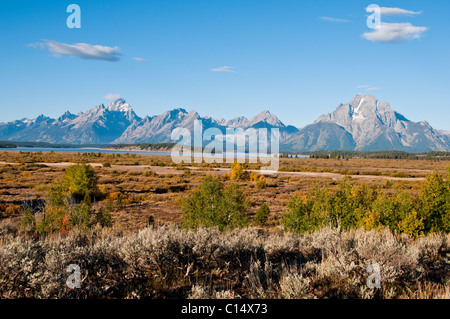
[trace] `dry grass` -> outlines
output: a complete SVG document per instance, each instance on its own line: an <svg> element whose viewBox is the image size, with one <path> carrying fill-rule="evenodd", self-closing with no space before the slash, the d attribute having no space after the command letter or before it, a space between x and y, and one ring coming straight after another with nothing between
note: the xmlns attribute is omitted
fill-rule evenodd
<svg viewBox="0 0 450 319"><path fill-rule="evenodd" d="M434 234L414 242L405 237L398 237L386 230L380 232L359 230L347 232L329 228L310 234L298 235L274 233L254 228L242 229L221 233L214 229L203 229L187 232L174 227L146 228L140 231L126 234L114 229L97 229L87 232L73 231L66 236L56 235L34 240L18 233L9 225L1 224L0 232L0 298L245 298L448 298L449 236ZM69 264L78 264L81 269L81 289L70 290L65 283L68 276L65 270ZM377 262L381 271L381 289L372 289L365 285L368 277L367 266Z"/></svg>

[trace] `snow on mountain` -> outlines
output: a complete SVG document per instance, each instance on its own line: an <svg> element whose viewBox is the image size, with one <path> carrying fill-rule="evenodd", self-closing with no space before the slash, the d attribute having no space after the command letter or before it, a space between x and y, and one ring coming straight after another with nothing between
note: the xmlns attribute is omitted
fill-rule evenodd
<svg viewBox="0 0 450 319"><path fill-rule="evenodd" d="M180 127L188 129L192 132L195 120L202 120L204 130L215 127L225 133L227 128L237 129L260 128L279 128L283 149L300 151L341 149L350 150L402 150L415 152L438 151L450 151L450 131L441 131L433 129L427 121L413 122L391 108L388 102L377 100L375 96L358 94L349 103L339 104L333 112L321 116L312 124L300 129L283 123L273 114L266 110L249 119L242 116L229 120L212 118L207 116L203 117L193 110L189 112L179 107L159 115L140 118L126 101L121 98L106 106L101 103L85 112L74 114L67 112L55 120L40 114L36 119L24 119L0 124L0 140L19 141L38 141L54 143L81 144L132 143L146 143L173 142L170 135L174 129Z"/></svg>
<svg viewBox="0 0 450 319"><path fill-rule="evenodd" d="M292 127L287 127L274 115L267 111L265 111L257 115L250 120L244 117L239 117L228 121L224 119L220 119L216 120L208 116L202 117L195 111L188 112L183 109L176 109L166 112L161 115L152 117L136 123L128 128L114 143L145 143L172 142L171 137L171 132L178 127L185 128L193 133L194 123L195 120L202 120L203 130L214 127L219 129L225 134L227 128L240 128L245 129L250 128L270 128L275 127L280 128L282 139L286 136L285 132L292 130Z"/></svg>
<svg viewBox="0 0 450 319"><path fill-rule="evenodd" d="M76 115L66 112L56 120L40 115L35 119L13 124L14 122L0 124L0 140L21 141L31 141L57 143L86 144L95 143L109 143L118 138L133 122L141 120L134 112L125 100L120 99L105 107L102 103L85 112L81 112Z"/></svg>
<svg viewBox="0 0 450 319"><path fill-rule="evenodd" d="M418 123L410 121L405 117L391 109L390 104L385 101L378 101L375 96L358 94L348 104L341 104L331 113L319 117L312 126L308 128L310 138L314 139L318 135L323 134L323 127L317 125L323 123L332 123L338 125L347 133L349 133L355 145L354 150L401 150L414 152L439 151L450 151L450 139L446 135L434 130L426 121ZM297 148L302 148L310 150L319 149L317 143L312 143L305 142L299 146L296 142L299 138L294 135L287 144ZM325 149L332 149L340 144L330 143ZM297 135L305 135L304 128Z"/></svg>

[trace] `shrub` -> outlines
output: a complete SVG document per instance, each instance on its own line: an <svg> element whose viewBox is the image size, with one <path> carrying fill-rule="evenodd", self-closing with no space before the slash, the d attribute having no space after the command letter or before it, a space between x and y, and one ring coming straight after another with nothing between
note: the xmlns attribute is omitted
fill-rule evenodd
<svg viewBox="0 0 450 319"><path fill-rule="evenodd" d="M63 191L67 195L78 199L79 200L83 199L88 196L89 196L97 191L97 181L98 179L92 166L84 164L78 164L68 167L66 170L63 179L61 183L61 187Z"/></svg>
<svg viewBox="0 0 450 319"><path fill-rule="evenodd" d="M231 164L231 170L228 176L230 180L239 181L245 181L249 179L249 173L245 170L246 168L246 163L242 164L235 161L235 162Z"/></svg>
<svg viewBox="0 0 450 319"><path fill-rule="evenodd" d="M153 215L150 215L147 220L147 225L150 226L154 226L155 223L155 219Z"/></svg>
<svg viewBox="0 0 450 319"><path fill-rule="evenodd" d="M36 222L34 213L29 209L28 208L23 210L23 215L20 222L20 227L25 228L29 228L29 227L33 228L36 226Z"/></svg>
<svg viewBox="0 0 450 319"><path fill-rule="evenodd" d="M112 225L112 217L110 213L104 208L102 207L96 216L96 223L100 225L102 227L111 227Z"/></svg>
<svg viewBox="0 0 450 319"><path fill-rule="evenodd" d="M158 175L153 171L149 170L144 172L144 176L149 177L154 177Z"/></svg>
<svg viewBox="0 0 450 319"><path fill-rule="evenodd" d="M417 212L413 211L407 215L404 219L399 222L399 230L403 233L409 235L412 239L416 239L417 238L422 234L424 227L423 219L419 218Z"/></svg>
<svg viewBox="0 0 450 319"><path fill-rule="evenodd" d="M41 234L58 231L65 232L74 227L85 229L91 227L91 194L97 192L97 177L93 168L89 165L81 164L67 168L61 182L50 189L49 193L49 197L45 204L43 216L36 226L36 231Z"/></svg>
<svg viewBox="0 0 450 319"><path fill-rule="evenodd" d="M343 229L358 228L358 221L364 217L367 210L375 199L377 194L366 185L353 185L346 181L340 184L338 191L331 197L332 213L332 217L335 221L339 220L340 224Z"/></svg>
<svg viewBox="0 0 450 319"><path fill-rule="evenodd" d="M283 225L286 231L298 233L303 233L311 230L318 225L314 225L310 222L311 212L311 208L308 202L301 199L298 195L294 195L292 199L288 203L286 212L283 214L282 219Z"/></svg>
<svg viewBox="0 0 450 319"><path fill-rule="evenodd" d="M305 299L312 298L315 296L310 292L311 286L311 278L306 278L301 275L297 274L286 274L281 278L280 282L281 294L283 298L288 299Z"/></svg>
<svg viewBox="0 0 450 319"><path fill-rule="evenodd" d="M21 206L10 203L6 203L0 202L0 217L8 217L14 215L19 214L21 210Z"/></svg>
<svg viewBox="0 0 450 319"><path fill-rule="evenodd" d="M43 215L39 221L36 226L36 231L41 234L54 232L62 229L63 225L63 220L66 216L66 207L63 205L57 205L50 202L47 202L45 206Z"/></svg>
<svg viewBox="0 0 450 319"><path fill-rule="evenodd" d="M222 184L218 178L208 175L203 180L198 189L192 191L182 202L183 227L188 228L192 228L216 226L221 230L227 228L242 227L248 224L246 213L248 204L242 192L237 184L232 184L226 187Z"/></svg>
<svg viewBox="0 0 450 319"><path fill-rule="evenodd" d="M316 230L326 225L339 226L346 230L363 227L369 230L374 229L379 230L386 227L393 231L407 234L414 239L423 233L436 232L450 232L450 182L444 180L440 173L436 172L429 176L421 188L420 197L414 196L407 190L397 190L392 194L386 194L377 189L371 188L366 185L353 185L346 181L340 183L336 192L326 188L316 188L309 192L303 201L296 194L288 203L282 220L286 230L300 233Z"/></svg>
<svg viewBox="0 0 450 319"><path fill-rule="evenodd" d="M421 204L420 217L423 219L425 231L441 231L450 232L450 181L444 181L443 177L436 171L427 177L426 181L421 190L420 198Z"/></svg>
<svg viewBox="0 0 450 319"><path fill-rule="evenodd" d="M260 225L262 226L266 224L270 213L270 209L267 203L263 203L257 211L254 220L256 225Z"/></svg>
<svg viewBox="0 0 450 319"><path fill-rule="evenodd" d="M29 240L24 235L13 235L9 225L0 222L0 298L62 299L111 298L293 298L449 298L447 273L449 241L448 236L435 234L424 236L416 241L410 241L387 230L375 231L358 230L349 232L327 227L317 232L301 235L275 233L254 228L238 229L222 232L214 228L203 228L196 231L187 231L167 226L144 229L140 231L123 233L111 229L71 230L64 236L51 236ZM68 276L66 269L69 264L76 264L80 266L83 278L80 289L71 289L65 284ZM367 287L367 266L378 263L381 277L381 289L371 289ZM424 290L424 285L434 286Z"/></svg>
<svg viewBox="0 0 450 319"><path fill-rule="evenodd" d="M258 180L256 181L256 185L257 189L263 189L267 188L267 184L263 176L260 176Z"/></svg>

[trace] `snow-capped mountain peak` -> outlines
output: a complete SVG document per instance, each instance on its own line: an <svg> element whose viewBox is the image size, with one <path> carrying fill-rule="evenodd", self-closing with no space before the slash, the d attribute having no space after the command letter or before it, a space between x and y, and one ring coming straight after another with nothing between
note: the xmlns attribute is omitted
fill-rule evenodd
<svg viewBox="0 0 450 319"><path fill-rule="evenodd" d="M127 113L128 112L132 111L132 107L122 98L119 98L106 107L109 111L118 111Z"/></svg>
<svg viewBox="0 0 450 319"><path fill-rule="evenodd" d="M385 101L379 101L375 96L369 95L357 94L348 104L341 104L331 113L323 115L316 120L314 124L326 123L335 124L339 127L331 127L336 131L342 129L345 131L339 133L349 146L353 143L356 150L400 150L411 151L444 150L450 150L450 141L446 141L447 137L438 132L435 132L427 122L414 123L392 109L389 103ZM329 129L330 125L321 124L321 130L325 127Z"/></svg>

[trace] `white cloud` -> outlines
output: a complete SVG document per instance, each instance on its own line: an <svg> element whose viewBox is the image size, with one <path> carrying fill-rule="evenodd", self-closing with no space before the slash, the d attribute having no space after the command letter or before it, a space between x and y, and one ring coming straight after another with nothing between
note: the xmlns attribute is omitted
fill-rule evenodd
<svg viewBox="0 0 450 319"><path fill-rule="evenodd" d="M79 57L83 59L90 59L110 61L114 62L119 60L119 47L111 47L99 45L93 45L85 43L67 44L49 40L45 40L45 42L41 43L29 44L28 46L36 48L48 48L49 52L53 54L56 57L60 57L65 55L70 56L74 56Z"/></svg>
<svg viewBox="0 0 450 319"><path fill-rule="evenodd" d="M112 93L108 94L105 96L104 97L105 100L109 100L113 101L117 100L121 98L121 95L119 94L115 94Z"/></svg>
<svg viewBox="0 0 450 319"><path fill-rule="evenodd" d="M326 17L324 16L319 18L322 20L331 22L342 23L346 23L351 22L350 20L337 18L330 17Z"/></svg>
<svg viewBox="0 0 450 319"><path fill-rule="evenodd" d="M417 12L403 9L399 8L387 7L380 7L380 12L382 15L399 16L410 16L422 14L422 11Z"/></svg>
<svg viewBox="0 0 450 319"><path fill-rule="evenodd" d="M359 89L364 89L366 91L371 91L380 90L380 88L374 87L372 87L368 85L360 85L356 87Z"/></svg>
<svg viewBox="0 0 450 319"><path fill-rule="evenodd" d="M212 72L231 72L235 73L236 72L232 70L233 68L234 67L224 66L222 67L220 67L211 69Z"/></svg>
<svg viewBox="0 0 450 319"><path fill-rule="evenodd" d="M45 48L45 44L44 43L36 42L37 43L32 43L27 45L27 47L31 47L37 49L43 49Z"/></svg>
<svg viewBox="0 0 450 319"><path fill-rule="evenodd" d="M133 57L134 60L138 62L145 63L148 61L144 59L139 57Z"/></svg>
<svg viewBox="0 0 450 319"><path fill-rule="evenodd" d="M382 22L380 26L372 31L363 34L362 37L368 40L373 42L390 43L397 43L420 38L424 32L428 30L428 27L421 27L415 26L410 23L386 23Z"/></svg>

